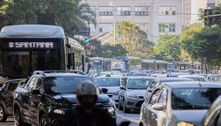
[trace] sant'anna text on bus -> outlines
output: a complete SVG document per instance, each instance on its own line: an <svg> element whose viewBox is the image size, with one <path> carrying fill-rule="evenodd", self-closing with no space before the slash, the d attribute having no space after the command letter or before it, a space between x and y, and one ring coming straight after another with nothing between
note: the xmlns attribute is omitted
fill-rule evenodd
<svg viewBox="0 0 221 126"><path fill-rule="evenodd" d="M49 49L54 48L54 43L52 42L9 42L8 45L9 48L42 48Z"/></svg>

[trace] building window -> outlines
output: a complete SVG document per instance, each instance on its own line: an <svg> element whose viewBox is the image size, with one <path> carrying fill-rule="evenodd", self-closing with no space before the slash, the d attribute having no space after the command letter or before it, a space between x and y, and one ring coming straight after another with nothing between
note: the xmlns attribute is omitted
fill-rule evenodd
<svg viewBox="0 0 221 126"><path fill-rule="evenodd" d="M141 6L143 7L139 6L141 7L135 7L135 16L148 16L149 15L148 8L147 6Z"/></svg>
<svg viewBox="0 0 221 126"><path fill-rule="evenodd" d="M175 24L171 24L167 23L168 24L159 24L159 32L164 33L172 32L172 33L176 31L175 28L176 30Z"/></svg>
<svg viewBox="0 0 221 126"><path fill-rule="evenodd" d="M130 16L131 14L131 7L117 7L117 15L120 16Z"/></svg>
<svg viewBox="0 0 221 126"><path fill-rule="evenodd" d="M113 16L113 7L99 7L99 15L102 16Z"/></svg>
<svg viewBox="0 0 221 126"><path fill-rule="evenodd" d="M169 15L169 16L177 14L176 13L176 7L159 7L159 14L162 15Z"/></svg>

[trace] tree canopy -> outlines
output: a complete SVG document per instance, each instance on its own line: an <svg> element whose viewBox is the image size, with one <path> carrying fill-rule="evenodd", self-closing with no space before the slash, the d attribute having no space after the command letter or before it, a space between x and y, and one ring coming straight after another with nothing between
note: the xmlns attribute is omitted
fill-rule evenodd
<svg viewBox="0 0 221 126"><path fill-rule="evenodd" d="M181 44L179 40L179 36L171 34L163 34L165 35L161 35L158 41L154 50L154 58L161 60L172 61L178 61L180 60Z"/></svg>
<svg viewBox="0 0 221 126"><path fill-rule="evenodd" d="M116 29L117 37L117 43L121 45L126 49L128 55L130 56L134 56L147 58L153 51L153 48L154 44L150 41L148 40L147 35L146 33L139 28L139 26L129 21L122 21L120 22L119 22Z"/></svg>
<svg viewBox="0 0 221 126"><path fill-rule="evenodd" d="M205 57L209 63L214 65L219 64L221 63L221 35L220 37L221 30L221 26L219 25L215 25L211 27L204 27L201 31L194 34L193 37L185 42L188 47L187 50L193 57L202 61Z"/></svg>
<svg viewBox="0 0 221 126"><path fill-rule="evenodd" d="M121 56L125 56L127 52L125 48L123 48L120 44L112 45L101 45L101 43L95 39L93 40L88 43L86 43L85 48L87 52L88 56L93 57L106 57L111 58Z"/></svg>
<svg viewBox="0 0 221 126"><path fill-rule="evenodd" d="M14 0L10 1L4 0L0 4L0 23L1 21L0 27L4 26L4 25L25 24L41 24L58 25L64 28L64 30L71 36L77 33L82 26L84 26L84 22L86 21L90 21L94 22L93 14L92 11L87 11L90 9L84 9L90 7L86 4L80 4L80 0Z"/></svg>

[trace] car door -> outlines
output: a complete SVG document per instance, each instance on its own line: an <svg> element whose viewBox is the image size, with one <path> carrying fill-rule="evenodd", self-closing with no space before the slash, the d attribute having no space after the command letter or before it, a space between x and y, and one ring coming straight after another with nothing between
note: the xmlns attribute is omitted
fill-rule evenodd
<svg viewBox="0 0 221 126"><path fill-rule="evenodd" d="M145 123L148 125L146 126L157 126L155 121L152 121L156 119L156 115L155 112L156 114L155 110L152 109L152 105L158 102L161 91L161 89L156 89L152 94L150 97L150 98L147 104L143 106L146 107L142 110L145 111L142 113L146 113L146 116L145 117L147 118Z"/></svg>
<svg viewBox="0 0 221 126"><path fill-rule="evenodd" d="M23 113L26 118L27 119L31 121L33 121L33 119L30 113L31 113L30 108L30 104L31 106L30 102L31 98L30 96L31 92L30 92L35 85L36 81L37 81L37 77L32 77L28 83L27 83L23 89L21 96L22 102L22 106L23 110L22 108Z"/></svg>
<svg viewBox="0 0 221 126"><path fill-rule="evenodd" d="M14 81L11 81L6 84L7 86L6 90L5 91L5 105L7 106L7 110L11 115L13 112L13 104L14 92L18 85L20 81L18 80Z"/></svg>
<svg viewBox="0 0 221 126"><path fill-rule="evenodd" d="M42 95L41 93L39 94L33 94L32 91L37 89L38 90L41 92L43 91L41 90L43 85L42 80L41 78L37 78L37 79L33 87L32 88L31 90L30 88L30 97L29 95L30 101L30 115L34 122L37 122L37 119L39 111L38 105L41 103L41 99Z"/></svg>
<svg viewBox="0 0 221 126"><path fill-rule="evenodd" d="M157 124L157 126L163 126L167 124L168 124L169 121L167 119L167 115L166 117L167 113L167 106L168 102L167 104L168 98L168 90L167 88L163 88L160 94L160 95L159 99L157 103L161 104L165 106L165 109L163 110L158 110L154 111L156 112L154 117L157 119L153 120L154 121L156 122L153 122Z"/></svg>

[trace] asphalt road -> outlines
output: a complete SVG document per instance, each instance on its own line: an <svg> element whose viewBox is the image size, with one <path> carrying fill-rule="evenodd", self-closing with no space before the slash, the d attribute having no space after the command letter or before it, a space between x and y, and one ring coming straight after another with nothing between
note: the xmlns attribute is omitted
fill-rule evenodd
<svg viewBox="0 0 221 126"><path fill-rule="evenodd" d="M118 114L117 119L117 123L119 124L124 121L129 121L131 122L130 126L138 126L139 116L139 114L137 113L133 113L125 114L125 113L121 111L117 111L117 116ZM8 118L6 122L0 122L0 126L14 126L14 122L12 117Z"/></svg>

